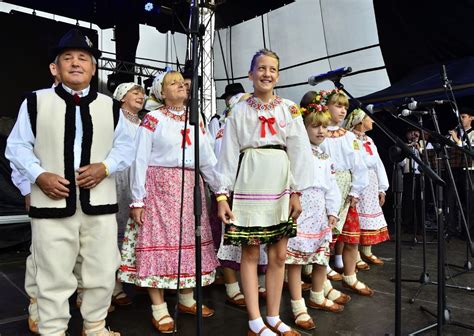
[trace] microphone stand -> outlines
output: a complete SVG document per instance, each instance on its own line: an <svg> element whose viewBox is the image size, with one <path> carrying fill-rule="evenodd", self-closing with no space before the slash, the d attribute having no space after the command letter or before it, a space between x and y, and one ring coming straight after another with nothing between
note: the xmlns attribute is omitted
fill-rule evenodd
<svg viewBox="0 0 474 336"><path fill-rule="evenodd" d="M456 116L457 124L457 128L462 131L461 138L462 146L464 146L464 136L465 138L467 149L471 149L472 145L468 136L464 131L461 121L460 115L455 95L454 95L451 84L452 81L448 79L447 75L446 66L442 65L441 73L444 84L445 92L449 100L452 100L452 108L453 112ZM464 166L465 173L464 178L465 204L466 202L465 215L467 224L465 225L465 229L469 232L470 224L470 206L471 194L474 189L470 171L473 168L469 165L469 161L465 152L463 152ZM470 272L473 270L471 260L470 262L469 247L469 242L471 245L471 251L473 250L472 241L466 240L466 260L463 266L448 264L450 266L462 269L458 273L448 276L446 280L453 278L462 274ZM463 208L459 206L459 210L462 214Z"/></svg>
<svg viewBox="0 0 474 336"><path fill-rule="evenodd" d="M409 299L409 303L414 303L416 299L421 292L422 288L426 285L430 284L434 284L430 279L429 273L427 272L426 251L426 229L425 225L426 213L425 184L425 175L423 169L420 172L420 189L421 211L421 221L423 241L422 242L422 259L423 269L420 275L419 279L401 279L402 282L419 282L420 285L414 295ZM424 147L423 154L425 163L429 166L428 156L426 150L426 141L425 132L421 132L421 135ZM435 205L435 209L437 208L436 201L434 194L433 182L430 180L433 201ZM423 125L423 120L421 115L418 116L418 121L421 126ZM438 213L436 210L436 223L438 223ZM415 233L415 244L416 242L416 230ZM416 208L414 212L416 215ZM439 170L437 173L439 174Z"/></svg>
<svg viewBox="0 0 474 336"><path fill-rule="evenodd" d="M415 335L437 327L437 335L441 335L443 332L443 326L446 324L455 325L467 329L474 330L474 326L462 323L451 319L450 315L450 311L447 306L445 293L446 289L445 276L445 250L444 227L444 217L442 213L442 209L439 209L441 214L441 220L438 221L438 232L437 236L438 240L438 261L437 266L438 270L437 279L438 290L437 291L437 314L432 312L424 306L420 306L420 309L437 318L437 322L409 334L411 335ZM442 144L441 158L444 162L445 168L447 171L450 182L454 184L454 179L448 157L447 149L445 144ZM435 109L431 107L430 112L436 131L440 136L440 130ZM456 186L453 185L458 203L460 205L460 201ZM439 187L437 191L439 200L443 191ZM469 231L468 233L468 237L470 241Z"/></svg>
<svg viewBox="0 0 474 336"><path fill-rule="evenodd" d="M400 185L401 175L401 170L398 163L403 158L402 153L405 157L409 157L418 163L430 178L436 183L440 185L445 185L445 182L429 167L408 148L407 144L403 141L382 123L379 118L369 111L358 99L354 97L346 90L341 82L342 74L340 77L332 80L335 86L344 93L351 99L357 103L358 107L362 109L394 144L390 149L391 156L394 160L395 178L394 188L396 187L397 191L395 199L397 201L401 200L400 188L402 191L404 186ZM396 272L395 299L396 303L395 316L395 335L397 336L401 335L401 233L401 212L401 204L397 204L396 207L395 225L396 229Z"/></svg>
<svg viewBox="0 0 474 336"><path fill-rule="evenodd" d="M202 38L200 32L199 13L199 9L197 5L197 0L191 0L190 11L191 18L190 29L192 52L191 56L192 62L193 76L190 93L191 94L190 101L191 108L190 111L190 124L194 126L194 148L195 152L194 163L194 168L195 174L194 181L193 200L195 220L195 278L196 286L195 290L196 310L196 335L202 336L202 289L201 238L201 221L202 207L201 198L202 192L200 186L200 158L199 145L200 131L199 127L200 123L199 118L199 84L198 69L199 65L198 56L198 52L200 44L199 39Z"/></svg>

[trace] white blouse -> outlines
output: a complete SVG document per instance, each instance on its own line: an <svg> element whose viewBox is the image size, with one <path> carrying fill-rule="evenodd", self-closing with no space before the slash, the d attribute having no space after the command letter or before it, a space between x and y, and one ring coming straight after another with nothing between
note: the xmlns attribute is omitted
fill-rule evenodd
<svg viewBox="0 0 474 336"><path fill-rule="evenodd" d="M152 111L145 115L139 128L136 135L136 155L135 160L131 167L131 177L132 207L141 207L144 205L143 200L146 196L145 185L146 173L148 166L173 167L182 168L182 145L185 122L185 114L184 110L177 111L171 110L166 107L161 107L159 110ZM215 181L213 169L216 163L216 159L205 130L201 120L200 126L199 151L200 169L206 181L211 187L215 185ZM185 168L194 169L194 127L188 124L185 141Z"/></svg>
<svg viewBox="0 0 474 336"><path fill-rule="evenodd" d="M327 126L330 134L320 146L323 151L328 154L335 163L337 171L345 171L350 170L352 175L351 188L349 195L356 197L359 196L363 189L368 186L368 173L367 168L361 157L359 142L354 134L343 129L338 126Z"/></svg>
<svg viewBox="0 0 474 336"><path fill-rule="evenodd" d="M379 192L386 192L389 187L389 183L385 168L373 140L365 134L361 136L356 136L360 144L360 149L364 162L368 169L371 169L375 171L377 176Z"/></svg>
<svg viewBox="0 0 474 336"><path fill-rule="evenodd" d="M240 152L248 148L256 148L269 145L280 145L285 146L291 164L292 184L290 188L295 191L302 190L310 186L313 180L313 170L307 169L312 163L312 157L310 143L303 122L296 104L288 100L276 96L270 103L264 103L253 95L249 98L234 105L231 115L226 119L222 145L216 168L216 173L219 179L220 186L217 193L226 193L232 190L235 182Z"/></svg>
<svg viewBox="0 0 474 336"><path fill-rule="evenodd" d="M312 145L313 159L314 181L312 187L324 190L326 211L328 216L331 215L337 218L340 207L341 199L341 195L335 177L336 170L333 162L329 155L323 152L319 146Z"/></svg>

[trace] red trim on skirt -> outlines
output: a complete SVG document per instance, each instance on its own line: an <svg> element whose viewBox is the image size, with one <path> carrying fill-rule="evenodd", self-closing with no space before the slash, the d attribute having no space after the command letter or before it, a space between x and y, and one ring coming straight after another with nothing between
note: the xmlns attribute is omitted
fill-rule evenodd
<svg viewBox="0 0 474 336"><path fill-rule="evenodd" d="M341 234L337 237L337 241L352 244L359 244L361 234L360 230L360 226L359 217L357 212L356 207L349 207L348 213Z"/></svg>
<svg viewBox="0 0 474 336"><path fill-rule="evenodd" d="M360 245L368 246L371 245L375 245L385 241L389 240L389 233L387 227L384 227L377 230L361 230L360 235Z"/></svg>

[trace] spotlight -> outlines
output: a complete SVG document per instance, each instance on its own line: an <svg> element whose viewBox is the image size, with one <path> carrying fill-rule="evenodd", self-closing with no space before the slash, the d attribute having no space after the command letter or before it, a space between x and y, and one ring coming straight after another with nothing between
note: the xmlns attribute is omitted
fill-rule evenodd
<svg viewBox="0 0 474 336"><path fill-rule="evenodd" d="M144 10L147 12L152 12L154 8L154 6L153 2L146 2L146 4L144 6Z"/></svg>

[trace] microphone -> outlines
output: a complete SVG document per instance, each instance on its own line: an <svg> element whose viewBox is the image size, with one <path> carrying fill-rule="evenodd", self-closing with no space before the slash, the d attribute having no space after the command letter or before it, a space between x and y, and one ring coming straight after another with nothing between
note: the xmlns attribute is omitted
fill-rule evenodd
<svg viewBox="0 0 474 336"><path fill-rule="evenodd" d="M337 69L323 74L310 76L308 79L308 84L314 86L321 82L328 80L332 81L337 80L353 71L351 67L343 67L338 69Z"/></svg>
<svg viewBox="0 0 474 336"><path fill-rule="evenodd" d="M374 113L375 113L383 111L387 111L392 113L397 112L398 109L404 105L405 105L405 103L391 101L377 104L370 104L366 106L366 108L369 112Z"/></svg>
<svg viewBox="0 0 474 336"><path fill-rule="evenodd" d="M429 114L429 112L427 111L421 111L415 110L403 109L399 115L397 116L399 117L401 116L406 117L412 115L417 116L421 116Z"/></svg>
<svg viewBox="0 0 474 336"><path fill-rule="evenodd" d="M412 100L407 106L409 110L422 109L431 108L444 104L451 103L451 101L449 100L438 100L422 102L417 102L416 100Z"/></svg>

